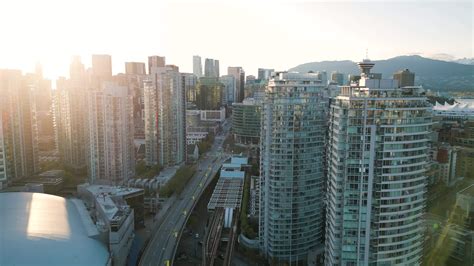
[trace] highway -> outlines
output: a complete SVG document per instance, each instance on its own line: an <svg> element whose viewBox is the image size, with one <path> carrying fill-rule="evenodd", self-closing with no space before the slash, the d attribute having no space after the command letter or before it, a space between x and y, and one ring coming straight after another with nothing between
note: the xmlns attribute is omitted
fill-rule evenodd
<svg viewBox="0 0 474 266"><path fill-rule="evenodd" d="M222 146L224 141L227 136L230 126L226 123L224 123L222 134L216 136L213 145L206 155L198 161L197 172L188 183L180 195L170 207L164 217L162 223L158 224L158 228L153 231L155 231L150 242L146 248L141 258L139 265L147 266L164 265L172 265L177 246L183 229L189 216L202 193L210 182L212 178L217 172L224 161L229 157L222 152Z"/></svg>

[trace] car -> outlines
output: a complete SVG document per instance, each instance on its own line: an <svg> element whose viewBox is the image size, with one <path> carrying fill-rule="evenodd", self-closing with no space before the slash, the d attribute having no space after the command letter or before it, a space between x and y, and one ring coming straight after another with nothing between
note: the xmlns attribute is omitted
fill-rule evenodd
<svg viewBox="0 0 474 266"><path fill-rule="evenodd" d="M219 258L223 260L224 260L224 255L222 253L218 255L218 259Z"/></svg>
<svg viewBox="0 0 474 266"><path fill-rule="evenodd" d="M203 245L203 241L199 241L198 244L199 245Z"/></svg>
<svg viewBox="0 0 474 266"><path fill-rule="evenodd" d="M200 238L199 237L199 233L196 233L195 236L196 239Z"/></svg>

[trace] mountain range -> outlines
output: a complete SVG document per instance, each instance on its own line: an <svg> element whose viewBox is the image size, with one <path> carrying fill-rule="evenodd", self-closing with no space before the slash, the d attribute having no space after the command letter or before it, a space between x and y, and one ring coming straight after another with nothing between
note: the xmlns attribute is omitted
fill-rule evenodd
<svg viewBox="0 0 474 266"><path fill-rule="evenodd" d="M396 71L407 69L415 73L415 81L416 85L421 85L426 88L438 91L448 91L452 90L461 91L474 91L474 65L443 61L422 57L418 55L410 55L408 56L400 56L384 60L377 60L372 62L376 63L371 72L376 73L382 73L383 78L391 78ZM314 62L302 64L290 69L289 71L305 72L314 71L327 71L329 79L331 72L336 71L346 74L359 74L360 72L356 62L346 60L342 61L330 61Z"/></svg>

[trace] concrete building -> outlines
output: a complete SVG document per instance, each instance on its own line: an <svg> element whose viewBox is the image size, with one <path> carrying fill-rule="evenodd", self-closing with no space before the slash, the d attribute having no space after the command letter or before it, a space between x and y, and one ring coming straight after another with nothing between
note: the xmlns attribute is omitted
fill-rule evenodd
<svg viewBox="0 0 474 266"><path fill-rule="evenodd" d="M53 266L72 265L99 265L108 266L112 265L112 257L108 251L107 245L102 242L99 233L82 201L75 199L68 199L47 194L37 193L13 192L15 193L0 193L0 232L2 244L0 251L0 265L49 265Z"/></svg>
<svg viewBox="0 0 474 266"><path fill-rule="evenodd" d="M37 139L38 151L53 151L55 147L54 138L53 116L51 111L52 97L51 81L44 78L42 73L42 66L38 63L36 65L35 72L25 74L24 77L26 84L30 89L30 93L31 109L37 122L34 124L37 135Z"/></svg>
<svg viewBox="0 0 474 266"><path fill-rule="evenodd" d="M195 102L196 98L196 89L198 78L195 74L189 73L180 73L181 77L181 84L184 88L185 93L186 97L186 102Z"/></svg>
<svg viewBox="0 0 474 266"><path fill-rule="evenodd" d="M397 71L397 72L393 74L393 79L398 80L400 88L401 87L410 86L414 86L415 77L415 73L411 72L408 69L404 69L404 70Z"/></svg>
<svg viewBox="0 0 474 266"><path fill-rule="evenodd" d="M101 55L95 54L97 55L92 55L92 83L91 85L93 89L98 89L101 85L102 87L102 82L106 81L110 81L112 77L112 60L110 55L101 54Z"/></svg>
<svg viewBox="0 0 474 266"><path fill-rule="evenodd" d="M199 78L203 76L202 66L201 57L197 55L196 55L194 56L193 57L193 74L197 77Z"/></svg>
<svg viewBox="0 0 474 266"><path fill-rule="evenodd" d="M152 73L152 68L165 67L165 57L158 56L154 55L156 56L149 56L148 59L148 74L151 75Z"/></svg>
<svg viewBox="0 0 474 266"><path fill-rule="evenodd" d="M218 110L199 110L200 114L200 120L203 121L210 121L217 122L221 123L225 121L225 117L226 111L225 107L222 107Z"/></svg>
<svg viewBox="0 0 474 266"><path fill-rule="evenodd" d="M223 105L230 105L235 101L236 97L236 80L234 76L228 75L224 75L219 78L219 80L223 85Z"/></svg>
<svg viewBox="0 0 474 266"><path fill-rule="evenodd" d="M419 87L408 87L400 88L396 79L372 79L370 71L374 63L366 59L359 64L362 73L360 81L341 88L341 92L332 103L330 113L327 159L328 164L325 265L416 265L421 263L423 244L423 228L428 178L425 173L429 165L429 142L432 120L424 90Z"/></svg>
<svg viewBox="0 0 474 266"><path fill-rule="evenodd" d="M232 106L233 110L232 121L234 139L237 143L249 145L250 144L258 145L260 142L260 138L262 107L263 101L252 98L247 98L241 103L234 103Z"/></svg>
<svg viewBox="0 0 474 266"><path fill-rule="evenodd" d="M214 60L214 77L215 77L219 78L220 76L220 69L219 60L215 59L217 60Z"/></svg>
<svg viewBox="0 0 474 266"><path fill-rule="evenodd" d="M69 69L70 79L76 81L80 81L85 82L86 78L86 73L84 65L81 61L81 60L80 56L74 56L71 61L70 67Z"/></svg>
<svg viewBox="0 0 474 266"><path fill-rule="evenodd" d="M228 67L228 70L227 75L230 75L234 77L236 81L236 97L234 102L242 102L245 97L245 73L242 67Z"/></svg>
<svg viewBox="0 0 474 266"><path fill-rule="evenodd" d="M134 129L134 138L142 140L145 138L144 101L144 86L143 88L144 81L147 77L145 63L132 62L134 63L129 63L129 69L127 70L125 75L120 74L116 76L116 80L120 78L120 85L127 86L128 90L128 94L132 100L132 113Z"/></svg>
<svg viewBox="0 0 474 266"><path fill-rule="evenodd" d="M185 89L182 84L181 76L177 66L168 65L163 67L152 68L150 79L146 80L144 85L145 105L145 127L146 153L145 157L148 165L154 165L158 164L164 167L172 166L186 161L186 104Z"/></svg>
<svg viewBox="0 0 474 266"><path fill-rule="evenodd" d="M437 153L438 171L439 179L443 181L446 186L452 186L458 181L460 176L458 174L459 170L457 169L458 147L453 147L446 143L443 143L438 149Z"/></svg>
<svg viewBox="0 0 474 266"><path fill-rule="evenodd" d="M209 134L215 135L219 130L219 125L225 118L225 109L223 108L220 110L187 110L186 113L186 138L187 144L196 144L205 139L206 139Z"/></svg>
<svg viewBox="0 0 474 266"><path fill-rule="evenodd" d="M87 102L88 118L87 116L88 128L88 133L86 137L88 141L86 158L90 183L94 184L100 182L117 185L121 184L135 175L135 153L133 141L133 132L132 103L131 98L128 94L128 88L124 86L120 86L110 82L106 82L100 91L89 91Z"/></svg>
<svg viewBox="0 0 474 266"><path fill-rule="evenodd" d="M336 71L335 71L331 73L331 81L335 83L340 86L344 85L344 74L342 73L340 73Z"/></svg>
<svg viewBox="0 0 474 266"><path fill-rule="evenodd" d="M86 167L87 161L87 130L88 126L87 121L87 109L86 111L87 90L85 78L80 72L75 76L72 73L79 70L74 69L74 65L80 64L80 61L74 61L71 65L71 79L67 80L63 78L58 79L54 96L53 105L56 142L59 153L60 161L65 165L74 169L80 169Z"/></svg>
<svg viewBox="0 0 474 266"><path fill-rule="evenodd" d="M103 242L107 245L114 265L127 265L127 259L130 252L133 240L135 235L134 231L137 212L143 214L143 197L144 193L143 189L131 188L127 188L99 185L90 185L86 183L77 187L78 194L90 211L91 217Z"/></svg>
<svg viewBox="0 0 474 266"><path fill-rule="evenodd" d="M259 234L261 252L273 263L285 263L306 262L309 251L324 243L324 229L324 150L326 130L327 110L327 99L322 96L324 87L316 74L307 74L279 72L269 81L262 109L262 119L260 151L260 171L261 176L260 195Z"/></svg>
<svg viewBox="0 0 474 266"><path fill-rule="evenodd" d="M317 75L317 76L321 81L324 86L326 86L328 83L328 76L326 71L318 71L314 73Z"/></svg>
<svg viewBox="0 0 474 266"><path fill-rule="evenodd" d="M223 88L224 88L223 84L219 82L219 78L209 77L203 77L199 78L196 90L196 104L198 109L203 110L220 110L222 103Z"/></svg>
<svg viewBox="0 0 474 266"><path fill-rule="evenodd" d="M134 75L146 75L146 68L145 63L141 62L125 62L125 74Z"/></svg>
<svg viewBox="0 0 474 266"><path fill-rule="evenodd" d="M33 85L26 82L25 78L19 70L0 70L0 113L2 117L0 119L0 152L3 156L0 159L0 165L4 165L0 169L0 186L5 186L10 180L30 176L39 169L38 164L38 142L37 131L36 110L32 95Z"/></svg>

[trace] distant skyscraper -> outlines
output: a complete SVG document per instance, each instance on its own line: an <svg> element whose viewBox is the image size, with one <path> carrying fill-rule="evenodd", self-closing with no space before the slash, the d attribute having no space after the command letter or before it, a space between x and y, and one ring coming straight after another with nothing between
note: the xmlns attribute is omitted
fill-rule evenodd
<svg viewBox="0 0 474 266"><path fill-rule="evenodd" d="M196 96L196 91L197 81L198 79L196 75L189 73L180 73L181 79L181 84L184 88L186 96L186 101L191 102L195 102Z"/></svg>
<svg viewBox="0 0 474 266"><path fill-rule="evenodd" d="M41 65L38 63L35 69L35 73L27 73L24 77L26 84L30 89L30 100L31 108L35 118L34 129L37 133L37 137L38 151L40 147L44 150L50 151L54 150L54 140L53 117L51 113L52 95L51 81L43 78Z"/></svg>
<svg viewBox="0 0 474 266"><path fill-rule="evenodd" d="M196 55L194 56L193 57L193 74L198 77L198 78L203 76L202 67L201 57L197 55Z"/></svg>
<svg viewBox="0 0 474 266"><path fill-rule="evenodd" d="M246 77L246 84L255 84L256 80L256 77L253 75L249 75L247 76Z"/></svg>
<svg viewBox="0 0 474 266"><path fill-rule="evenodd" d="M316 74L317 76L321 81L323 85L327 85L328 84L328 80L327 73L326 71L317 71Z"/></svg>
<svg viewBox="0 0 474 266"><path fill-rule="evenodd" d="M403 70L400 70L393 74L393 78L396 80L398 80L400 87L413 86L414 86L415 74L416 73L411 72L407 69Z"/></svg>
<svg viewBox="0 0 474 266"><path fill-rule="evenodd" d="M274 69L268 69L262 68L258 68L258 74L257 78L260 80L266 80L270 79L272 71L273 73L274 71Z"/></svg>
<svg viewBox="0 0 474 266"><path fill-rule="evenodd" d="M196 91L196 104L199 110L219 110L222 105L223 93L223 89L224 87L222 83L220 83L218 78L212 77L203 77L198 80Z"/></svg>
<svg viewBox="0 0 474 266"><path fill-rule="evenodd" d="M212 59L207 58L205 59L205 63L204 72L205 70L204 76L207 77L215 77L215 73L216 75L214 60Z"/></svg>
<svg viewBox="0 0 474 266"><path fill-rule="evenodd" d="M261 250L266 257L277 263L286 263L306 260L309 251L323 244L324 210L324 155L327 109L327 98L323 97L323 86L315 74L279 73L269 81L262 110L261 153L260 170L261 168L259 236Z"/></svg>
<svg viewBox="0 0 474 266"><path fill-rule="evenodd" d="M236 81L234 77L230 75L224 75L219 78L219 80L223 85L223 103L228 105L232 104L235 100L236 94Z"/></svg>
<svg viewBox="0 0 474 266"><path fill-rule="evenodd" d="M336 83L336 84L340 86L344 85L344 74L340 73L336 71L331 73L331 80Z"/></svg>
<svg viewBox="0 0 474 266"><path fill-rule="evenodd" d="M109 80L112 76L112 60L110 55L92 55L92 71L94 76L102 80L103 81L105 80Z"/></svg>
<svg viewBox="0 0 474 266"><path fill-rule="evenodd" d="M118 185L131 178L135 175L135 152L133 140L132 102L126 86L119 86L110 82L106 82L101 90L88 91L88 99L87 103L88 107L88 134L87 138L88 142L87 148L88 168L89 178L91 183L98 183L103 182Z"/></svg>
<svg viewBox="0 0 474 266"><path fill-rule="evenodd" d="M87 92L84 80L71 79L69 80L62 78L57 81L56 89L54 93L54 98L53 103L56 139L60 160L64 165L76 169L80 169L85 167L87 162L86 157L87 141L86 143L87 125L87 107L86 102Z"/></svg>
<svg viewBox="0 0 474 266"><path fill-rule="evenodd" d="M235 102L242 102L245 96L245 73L242 67L228 67L228 75L232 75L236 80L236 90L237 92Z"/></svg>
<svg viewBox="0 0 474 266"><path fill-rule="evenodd" d="M128 94L132 97L133 109L134 135L135 139L144 139L144 103L143 99L144 95L143 88L143 82L146 77L146 68L145 63L139 62L125 62L126 70L126 74L120 77L123 79L121 85L126 85L128 88ZM118 76L115 78L119 78Z"/></svg>
<svg viewBox="0 0 474 266"><path fill-rule="evenodd" d="M220 69L219 60L214 60L214 77L215 77L219 78L220 76Z"/></svg>
<svg viewBox="0 0 474 266"><path fill-rule="evenodd" d="M157 56L149 56L148 59L148 73L149 75L152 74L152 70L150 70L154 67L164 67L165 65L165 57Z"/></svg>
<svg viewBox="0 0 474 266"><path fill-rule="evenodd" d="M425 172L428 165L429 134L431 127L430 109L422 88L399 88L395 79L370 79L370 69L374 64L367 59L358 64L362 71L362 76L358 83L343 87L331 106L329 127L328 158L327 206L325 260L326 265L418 265L422 263L424 236L424 216L426 204L426 187L428 179Z"/></svg>
<svg viewBox="0 0 474 266"><path fill-rule="evenodd" d="M6 185L7 180L29 176L39 169L38 164L37 127L35 107L32 97L32 92L34 84L29 83L19 70L0 70L0 145L0 153L2 156L0 163L3 167L0 166L0 186Z"/></svg>
<svg viewBox="0 0 474 266"><path fill-rule="evenodd" d="M81 82L85 82L86 80L86 74L84 65L81 61L81 58L78 56L74 56L70 65L70 79L73 80L77 81L80 80Z"/></svg>
<svg viewBox="0 0 474 266"><path fill-rule="evenodd" d="M146 70L145 63L141 62L125 62L125 73L127 74L142 75L146 75Z"/></svg>
<svg viewBox="0 0 474 266"><path fill-rule="evenodd" d="M145 116L146 161L148 165L153 165L158 164L165 167L175 165L186 161L186 120L185 105L186 107L185 87L182 83L182 77L177 66L168 65L164 67L151 68L151 77L144 82Z"/></svg>
<svg viewBox="0 0 474 266"><path fill-rule="evenodd" d="M86 102L88 89L84 66L81 62L80 57L74 57L70 65L70 79L60 78L56 81L56 90L54 91L53 104L54 119L56 140L56 144L59 152L60 160L63 164L74 169L81 169L86 167L87 161L86 154L87 144L86 140L87 128L87 106Z"/></svg>

